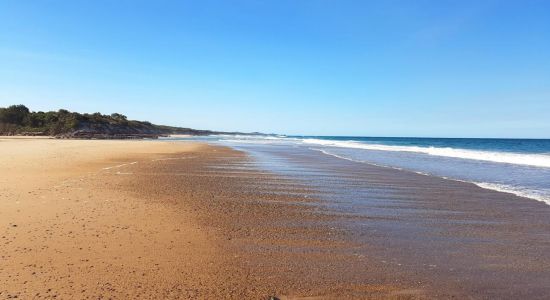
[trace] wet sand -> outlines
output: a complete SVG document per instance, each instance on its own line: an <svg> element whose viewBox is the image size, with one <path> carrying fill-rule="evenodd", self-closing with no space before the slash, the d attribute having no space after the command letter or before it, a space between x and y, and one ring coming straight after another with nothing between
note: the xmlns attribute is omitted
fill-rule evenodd
<svg viewBox="0 0 550 300"><path fill-rule="evenodd" d="M336 251L348 247L323 221L329 217L316 215L307 197L307 188L293 185L291 181L258 171L235 171L221 172L210 167L231 163L247 164L246 154L225 148L194 144L142 141L64 141L45 139L1 139L0 250L0 298L41 299L107 299L266 298L275 294L282 299L296 296L323 295L386 294L394 288L363 283L357 286L346 281L346 268L353 266L349 255ZM267 180L275 181L282 189L297 192L294 196L254 190L249 184L260 186Z"/></svg>
<svg viewBox="0 0 550 300"><path fill-rule="evenodd" d="M308 156L282 157L310 167L293 171L299 174L312 174L326 178L324 184L264 168L247 154L227 148L194 143L176 143L157 141L65 141L37 139L0 139L0 298L115 299L183 299L194 298L267 299L271 295L282 299L367 298L412 299L417 298L543 298L548 294L549 236L548 210L546 206L510 195L484 190L473 185L366 165L359 166ZM338 183L351 192L354 185L367 189L354 194L338 193L346 199L358 201L349 206L340 198L326 197L339 177L348 179Z"/></svg>
<svg viewBox="0 0 550 300"><path fill-rule="evenodd" d="M444 299L451 298L470 299L546 299L550 293L550 206L542 202L505 193L484 189L470 183L456 181L337 158L308 147L297 147L266 145L247 145L241 147L260 161L262 167L314 189L313 196L320 200L320 206L336 220L331 223L345 232L344 239L354 242L358 246L347 248L363 258L349 270L362 278L385 285L398 284L409 289L398 293L416 293L417 297Z"/></svg>

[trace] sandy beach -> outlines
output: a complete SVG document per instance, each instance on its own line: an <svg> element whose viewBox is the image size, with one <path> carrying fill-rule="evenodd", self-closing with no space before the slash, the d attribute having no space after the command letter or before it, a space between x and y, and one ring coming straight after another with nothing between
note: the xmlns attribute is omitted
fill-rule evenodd
<svg viewBox="0 0 550 300"><path fill-rule="evenodd" d="M135 196L121 189L123 168L145 159L149 160L169 153L195 151L199 145L176 146L159 143L116 141L63 141L47 139L0 139L0 158L1 206L0 215L2 261L0 265L0 294L2 298L18 297L23 299L38 298L87 298L170 297L171 293L197 293L192 290L178 291L174 289L176 283L192 282L189 287L197 287L208 273L208 267L216 257L213 253L215 249L205 234L197 228L190 214L153 201L153 195Z"/></svg>
<svg viewBox="0 0 550 300"><path fill-rule="evenodd" d="M0 150L0 224L1 232L0 297L5 298L111 299L226 298L264 298L277 294L280 298L341 292L347 289L353 294L357 287L339 283L346 267L350 265L349 257L333 255L331 249L346 246L332 237L333 232L315 224L319 217L312 217L307 208L285 196L254 193L243 189L243 180L269 178L270 174L243 174L232 176L212 172L207 166L227 162L246 161L244 153L200 144L144 141L82 141L45 139L2 138ZM358 289L376 294L390 292L390 287L363 284ZM290 249L315 247L316 253L310 256ZM284 227L285 222L298 221L309 226ZM287 181L287 188L300 190ZM321 268L329 263L334 268Z"/></svg>
<svg viewBox="0 0 550 300"><path fill-rule="evenodd" d="M324 157L322 166L312 156L302 162L319 168L313 173L320 176L320 168L342 173L338 177L353 175L353 183L371 189L367 213L359 214L332 210L319 198L320 188L258 167L246 153L228 148L192 142L67 140L23 138L0 138L0 298L44 299L244 299L311 299L356 298L413 299L467 297L475 298L526 295L536 299L545 294L548 260L546 240L543 235L549 223L543 218L548 209L543 204L517 201L518 197L481 189L472 185L367 165L359 167L338 162L334 166ZM494 206L482 208L489 199ZM378 195L371 191L382 191L384 196Z"/></svg>

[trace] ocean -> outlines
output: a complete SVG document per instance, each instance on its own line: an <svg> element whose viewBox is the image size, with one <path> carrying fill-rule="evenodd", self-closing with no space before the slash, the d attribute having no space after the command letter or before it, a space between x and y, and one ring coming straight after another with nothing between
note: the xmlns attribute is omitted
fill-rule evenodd
<svg viewBox="0 0 550 300"><path fill-rule="evenodd" d="M238 162L229 156L207 166L214 177L253 176L248 187L240 187L243 193L253 194L258 202L301 207L320 217L315 223L327 226L327 234L340 229L354 246L340 249L350 255L365 255L368 265L365 270L382 270L396 282L413 278L413 285L421 286L425 283L435 290L447 292L457 298L478 297L524 299L544 298L548 294L550 245L548 241L550 226L550 140L468 139L278 136L211 136L190 138L228 147L247 153L246 159ZM280 220L267 218L265 222L279 226ZM451 298L443 294L437 294L432 298ZM267 179L258 174L276 175ZM274 200L283 195L285 201ZM364 277L377 277L376 273Z"/></svg>
<svg viewBox="0 0 550 300"><path fill-rule="evenodd" d="M510 193L550 204L550 139L496 139L474 138L427 138L381 137L309 136L272 136L220 135L218 136L196 137L190 138L224 145L248 152L260 160L268 161L273 154L270 150L274 148L303 155L310 153L320 153L328 157L336 158L358 164L369 164L413 172L427 176L434 176L452 180L471 182L483 188ZM269 166L274 169L274 163Z"/></svg>

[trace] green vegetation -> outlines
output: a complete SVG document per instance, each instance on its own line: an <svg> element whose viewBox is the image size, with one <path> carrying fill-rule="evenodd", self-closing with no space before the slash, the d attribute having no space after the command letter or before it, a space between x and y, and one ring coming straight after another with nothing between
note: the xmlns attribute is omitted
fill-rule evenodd
<svg viewBox="0 0 550 300"><path fill-rule="evenodd" d="M57 111L41 112L43 111L31 112L25 105L13 105L6 108L0 108L0 135L38 135L91 138L119 138L142 137L157 137L161 135L174 134L183 134L204 135L214 133L209 131L204 131L184 128L154 125L149 122L127 120L126 116L118 113L114 113L110 115L104 115L100 113L86 114L82 114L61 109Z"/></svg>

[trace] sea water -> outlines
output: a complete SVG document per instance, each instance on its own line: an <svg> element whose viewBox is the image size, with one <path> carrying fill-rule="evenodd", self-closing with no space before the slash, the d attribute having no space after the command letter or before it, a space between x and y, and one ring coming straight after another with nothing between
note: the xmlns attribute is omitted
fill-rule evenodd
<svg viewBox="0 0 550 300"><path fill-rule="evenodd" d="M550 203L550 139L498 139L464 138L419 138L397 137L355 137L333 136L273 136L221 135L197 138L246 150L261 151L261 147L280 146L287 146L288 151L296 149L319 152L325 155L360 164L364 163L406 170L429 176L435 176L474 183L481 187L515 194L520 196Z"/></svg>

